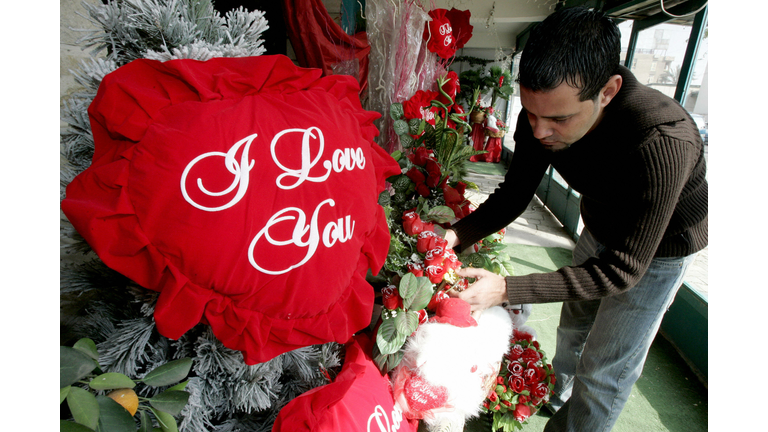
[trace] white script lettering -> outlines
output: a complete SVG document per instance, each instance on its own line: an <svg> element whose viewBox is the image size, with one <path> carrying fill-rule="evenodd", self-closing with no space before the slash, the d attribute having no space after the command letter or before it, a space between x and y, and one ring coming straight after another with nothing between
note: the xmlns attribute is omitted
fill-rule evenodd
<svg viewBox="0 0 768 432"><path fill-rule="evenodd" d="M402 412L396 405L392 412L392 423L390 426L390 421L383 408L379 405L377 405L368 420L367 429L368 432L372 432L371 425L372 420L375 420L380 432L395 432L399 430L402 419Z"/></svg>
<svg viewBox="0 0 768 432"><path fill-rule="evenodd" d="M306 263L314 254L320 242L320 237L318 225L318 217L321 207L326 204L332 207L336 204L331 198L319 203L315 209L308 226L304 211L296 207L289 207L281 210L273 215L259 233L255 236L250 245L248 254L251 265L261 272L274 275L283 274ZM268 270L259 265L253 255L256 245L262 237L273 246L284 246L292 244L298 247L307 248L306 254L301 261L284 269ZM335 222L328 223L324 229L322 237L323 245L328 248L334 245L338 241L343 243L352 238L355 225L348 214L345 218L340 218ZM290 239L282 241L273 239L269 231L272 226L281 222L296 220ZM286 214L295 212L296 216Z"/></svg>

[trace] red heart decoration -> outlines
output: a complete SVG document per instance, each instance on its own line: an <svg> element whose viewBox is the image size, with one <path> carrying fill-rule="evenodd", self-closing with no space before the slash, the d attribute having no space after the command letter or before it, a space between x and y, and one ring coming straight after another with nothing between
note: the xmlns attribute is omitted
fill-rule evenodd
<svg viewBox="0 0 768 432"><path fill-rule="evenodd" d="M383 210L376 202L388 176L400 173L399 165L372 140L379 133L373 123L379 114L362 110L355 79L344 75L321 77L321 70L298 68L285 55L242 58L218 58L203 62L185 59L164 62L137 59L105 77L89 110L95 145L93 164L70 183L61 209L104 262L146 288L161 292L154 312L159 333L175 340L201 321L210 324L216 336L228 347L243 351L247 364L261 363L289 350L330 341L343 342L370 323L374 294L365 279L368 268L377 273L387 256L389 234Z"/></svg>
<svg viewBox="0 0 768 432"><path fill-rule="evenodd" d="M433 385L418 375L411 375L406 381L404 387L405 396L411 410L418 412L423 412L442 407L445 405L448 399L448 393L446 387Z"/></svg>

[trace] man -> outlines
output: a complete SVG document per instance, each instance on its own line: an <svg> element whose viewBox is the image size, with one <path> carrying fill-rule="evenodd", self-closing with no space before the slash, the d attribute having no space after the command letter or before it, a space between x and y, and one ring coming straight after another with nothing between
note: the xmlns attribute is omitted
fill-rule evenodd
<svg viewBox="0 0 768 432"><path fill-rule="evenodd" d="M555 412L544 431L610 431L641 372L649 347L695 253L707 246L707 184L702 142L694 122L677 102L639 83L629 70L620 65L620 30L604 15L581 7L557 10L532 31L521 58L519 78L522 109L514 136L516 148L505 180L479 208L445 233L450 247L468 245L508 225L525 210L550 163L581 196L581 213L585 226L574 251L573 264L555 272L503 278L481 269L464 269L460 275L477 279L469 288L457 295L479 310L506 302L510 304L564 302L557 334L557 346L553 364L558 382L550 406Z"/></svg>

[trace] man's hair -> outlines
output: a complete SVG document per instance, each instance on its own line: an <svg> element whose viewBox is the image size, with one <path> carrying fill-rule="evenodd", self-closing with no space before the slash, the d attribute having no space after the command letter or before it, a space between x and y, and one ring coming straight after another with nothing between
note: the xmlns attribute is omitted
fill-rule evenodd
<svg viewBox="0 0 768 432"><path fill-rule="evenodd" d="M545 91L554 89L564 82L573 87L581 90L579 96L581 101L594 100L612 75L617 74L620 61L620 43L621 35L615 23L601 12L581 7L560 9L549 16L532 30L523 50L520 62L518 80L519 84L533 91Z"/></svg>

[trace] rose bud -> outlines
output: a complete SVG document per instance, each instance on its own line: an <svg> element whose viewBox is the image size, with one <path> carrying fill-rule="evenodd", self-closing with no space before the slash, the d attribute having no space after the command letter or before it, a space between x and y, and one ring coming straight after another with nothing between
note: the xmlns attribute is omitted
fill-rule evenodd
<svg viewBox="0 0 768 432"><path fill-rule="evenodd" d="M424 271L423 266L419 263L411 263L407 264L408 271L413 274L417 277L421 277L424 275Z"/></svg>
<svg viewBox="0 0 768 432"><path fill-rule="evenodd" d="M522 354L521 357L522 358L524 362L535 362L541 359L541 357L539 353L534 349L530 348L526 348Z"/></svg>
<svg viewBox="0 0 768 432"><path fill-rule="evenodd" d="M430 265L432 266L427 266L425 272L431 283L436 284L441 282L446 271L442 266Z"/></svg>
<svg viewBox="0 0 768 432"><path fill-rule="evenodd" d="M403 228L406 234L410 236L417 235L419 234L427 228L427 224L424 224L419 215L415 211L411 210L403 214ZM434 227L431 223L430 226L429 231L433 231Z"/></svg>
<svg viewBox="0 0 768 432"><path fill-rule="evenodd" d="M512 376L510 376L509 382L509 386L515 393L519 393L525 390L525 384L524 380L520 377Z"/></svg>
<svg viewBox="0 0 768 432"><path fill-rule="evenodd" d="M515 360L516 360L520 359L525 349L521 346L516 344L510 350L510 359Z"/></svg>
<svg viewBox="0 0 768 432"><path fill-rule="evenodd" d="M445 291L441 290L438 290L432 297L427 307L430 311L435 311L438 303L443 300L449 298Z"/></svg>
<svg viewBox="0 0 768 432"><path fill-rule="evenodd" d="M438 235L431 231L422 231L419 235L417 241L417 251L420 253L425 253L429 250L435 248L438 242L437 239L442 239Z"/></svg>
<svg viewBox="0 0 768 432"><path fill-rule="evenodd" d="M511 375L515 377L521 377L525 369L524 368L519 362L513 362L515 363L510 363L507 368Z"/></svg>
<svg viewBox="0 0 768 432"><path fill-rule="evenodd" d="M397 287L393 285L389 285L382 290L382 301L385 308L392 310L402 308L403 304L402 299L399 294Z"/></svg>
<svg viewBox="0 0 768 432"><path fill-rule="evenodd" d="M462 278L458 280L454 286L459 292L466 290L469 286L469 284L467 280L463 278Z"/></svg>
<svg viewBox="0 0 768 432"><path fill-rule="evenodd" d="M516 420L520 422L524 422L530 417L531 413L530 407L522 403L518 403L515 409L513 414Z"/></svg>
<svg viewBox="0 0 768 432"><path fill-rule="evenodd" d="M427 251L425 255L424 262L425 266L429 267L430 266L443 266L444 256L444 249L440 248L434 248Z"/></svg>

